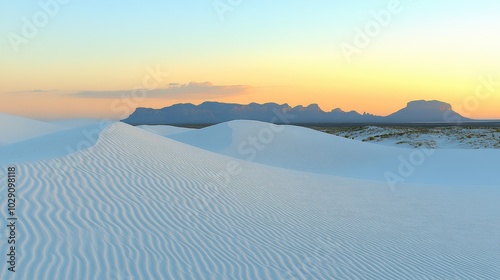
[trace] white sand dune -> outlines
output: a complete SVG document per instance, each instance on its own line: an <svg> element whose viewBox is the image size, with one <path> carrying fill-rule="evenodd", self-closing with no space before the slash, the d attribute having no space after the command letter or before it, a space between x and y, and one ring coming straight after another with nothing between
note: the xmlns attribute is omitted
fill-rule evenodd
<svg viewBox="0 0 500 280"><path fill-rule="evenodd" d="M0 146L0 164L30 162L41 160L51 159L64 156L78 151L92 147L97 141L103 129L112 123L103 122L95 123L83 126L76 125L74 128L61 128L60 131L41 136L39 136L7 145Z"/></svg>
<svg viewBox="0 0 500 280"><path fill-rule="evenodd" d="M164 125L140 125L138 127L157 134L159 135L166 136L192 131L194 129L179 127Z"/></svg>
<svg viewBox="0 0 500 280"><path fill-rule="evenodd" d="M240 159L249 160L258 163L295 170L353 178L381 181L386 181L387 171L404 179L406 183L427 184L470 185L500 185L500 173L497 168L500 164L500 150L457 150L453 149L441 150L412 149L391 147L351 140L305 128L293 126L274 126L267 123L252 121L234 121L196 130L167 136L172 139L207 150ZM256 139L257 144L252 144L251 138ZM401 165L406 165L402 168L403 172L399 172Z"/></svg>
<svg viewBox="0 0 500 280"><path fill-rule="evenodd" d="M191 146L118 122L105 129L94 146L64 157L32 163L18 164L19 234L19 251L18 272L12 274L6 270L5 253L1 258L0 279L500 279L500 224L498 219L500 192L499 187L402 186L393 194L385 184L288 170L237 160L240 174L228 175L228 164L234 164L234 159ZM6 209L6 199L1 199L0 209ZM4 177L6 168L2 166L0 175Z"/></svg>
<svg viewBox="0 0 500 280"><path fill-rule="evenodd" d="M59 126L49 123L16 116L4 114L0 114L0 146L15 143L32 138L41 136L56 132L62 130L63 128Z"/></svg>

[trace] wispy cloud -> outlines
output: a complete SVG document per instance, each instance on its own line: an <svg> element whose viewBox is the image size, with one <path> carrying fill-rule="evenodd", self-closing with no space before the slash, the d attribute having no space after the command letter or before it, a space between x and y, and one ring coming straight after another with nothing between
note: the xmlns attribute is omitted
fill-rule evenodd
<svg viewBox="0 0 500 280"><path fill-rule="evenodd" d="M20 91L10 92L6 92L6 94L29 94L46 93L52 93L58 91L56 90L47 90L38 89L34 90L30 90Z"/></svg>
<svg viewBox="0 0 500 280"><path fill-rule="evenodd" d="M198 96L209 97L216 97L231 96L245 93L253 87L245 85L215 85L210 82L196 83L198 82L191 82L186 84L171 83L165 88L149 90L147 89L143 89L148 92L147 97L152 98L190 98ZM120 90L116 91L84 91L73 94L73 96L84 98L118 98L131 93L131 90Z"/></svg>

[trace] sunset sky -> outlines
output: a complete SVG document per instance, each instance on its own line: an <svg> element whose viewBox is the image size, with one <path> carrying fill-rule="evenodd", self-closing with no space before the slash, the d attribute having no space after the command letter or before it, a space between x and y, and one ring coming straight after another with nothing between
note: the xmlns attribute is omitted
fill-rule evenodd
<svg viewBox="0 0 500 280"><path fill-rule="evenodd" d="M317 1L207 0L191 1L73 0L9 1L1 0L0 5L0 112L44 119L74 117L123 118L138 106L160 108L176 103L200 103L206 100L237 103L264 102L287 103L293 105L316 103L325 111L339 107L346 111L354 110L381 115L387 115L405 106L408 101L421 99L446 101L464 116L478 118L500 118L500 2L495 0L455 1L447 0L435 1L425 0Z"/></svg>

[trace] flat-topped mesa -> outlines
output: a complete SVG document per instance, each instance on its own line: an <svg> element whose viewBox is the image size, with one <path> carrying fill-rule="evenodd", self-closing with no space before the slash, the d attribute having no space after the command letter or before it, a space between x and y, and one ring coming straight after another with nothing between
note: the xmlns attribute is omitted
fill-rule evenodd
<svg viewBox="0 0 500 280"><path fill-rule="evenodd" d="M470 119L465 118L452 110L452 106L447 103L435 100L429 101L419 100L415 101L409 102L406 107L386 117L389 122L410 123L443 123L458 124L465 121L470 121Z"/></svg>
<svg viewBox="0 0 500 280"><path fill-rule="evenodd" d="M419 100L417 101L412 101L408 103L406 108L414 110L431 110L448 111L452 110L452 106L450 104L443 102L435 100L431 101Z"/></svg>

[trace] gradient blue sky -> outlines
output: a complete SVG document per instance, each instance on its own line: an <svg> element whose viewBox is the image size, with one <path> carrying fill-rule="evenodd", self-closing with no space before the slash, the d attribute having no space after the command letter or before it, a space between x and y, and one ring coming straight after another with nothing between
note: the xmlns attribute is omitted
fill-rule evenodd
<svg viewBox="0 0 500 280"><path fill-rule="evenodd" d="M365 111L383 115L403 107L407 101L418 99L439 99L460 107L479 84L478 77L499 74L500 24L500 2L491 0L467 1L400 1L404 11L393 16L392 22L358 55L348 64L339 46L343 43L352 43L356 27L362 28L372 20L371 12L383 10L392 1L256 1L244 0L221 20L214 7L215 1L120 1L74 0L60 6L60 12L16 53L11 46L8 35L13 32L20 35L24 17L29 19L41 9L38 1L2 1L0 5L0 51L1 68L0 111L29 115L113 116L109 110L109 100L101 98L90 101L73 94L84 91L103 92L103 98L110 91L127 91L141 84L147 66L161 65L170 75L161 87L165 88L171 83L209 82L221 89L243 84L248 91L214 94L214 90L184 96L174 95L148 99L137 106L163 107L177 102L199 102L210 100L247 103L253 101L298 104L318 103L326 111L340 106L346 110ZM500 117L498 91L467 114L474 117ZM57 91L51 94L28 94L32 90ZM36 107L46 102L47 111Z"/></svg>

